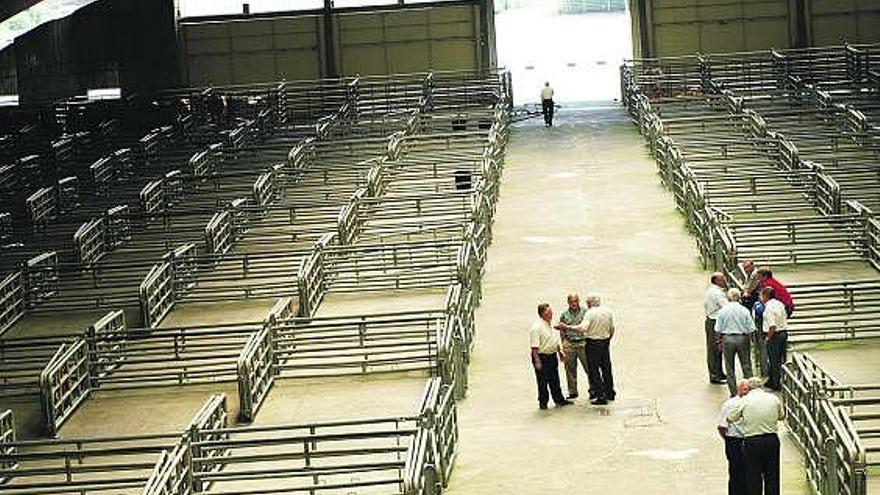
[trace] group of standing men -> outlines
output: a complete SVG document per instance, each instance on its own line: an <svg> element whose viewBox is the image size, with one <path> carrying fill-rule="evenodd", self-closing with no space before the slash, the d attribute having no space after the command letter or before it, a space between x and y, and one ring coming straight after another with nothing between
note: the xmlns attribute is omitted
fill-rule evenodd
<svg viewBox="0 0 880 495"><path fill-rule="evenodd" d="M728 288L725 274L713 273L704 304L707 360L710 382L728 385L731 398L722 405L718 428L724 440L729 472L728 495L775 495L779 493L779 440L777 434L777 424L784 412L777 396L764 391L764 387L774 391L781 391L782 366L786 359L788 317L794 312L794 303L786 287L775 278L769 268L756 269L752 260L746 260L742 267L747 279L742 289ZM761 369L767 377L766 385L763 378L753 376L751 353L751 342L757 346ZM735 360L739 360L745 380L736 381Z"/></svg>
<svg viewBox="0 0 880 495"><path fill-rule="evenodd" d="M751 342L755 343L761 360L760 368L767 377L766 386L775 391L781 390L781 368L786 359L788 317L794 312L794 303L786 287L774 277L771 270L766 267L756 270L753 262L747 259L743 264L743 270L747 277L743 290L728 288L725 274L713 273L704 303L705 317L705 332L709 378L712 383L727 384L731 396L736 395L735 360L739 360L745 378L753 377L751 357Z"/></svg>
<svg viewBox="0 0 880 495"><path fill-rule="evenodd" d="M610 343L615 331L613 311L602 305L599 294L591 293L586 298L587 308L581 307L579 294L570 294L567 298L567 308L559 318L559 322L553 325L553 310L547 302L538 305L538 318L532 326L529 333L531 354L530 359L536 375L539 407L546 410L550 397L559 406L566 406L579 396L577 381L577 362L581 363L588 376L590 402L594 405L603 405L616 399L610 354ZM569 394L567 398L563 396L560 385L558 366L560 360L564 363Z"/></svg>

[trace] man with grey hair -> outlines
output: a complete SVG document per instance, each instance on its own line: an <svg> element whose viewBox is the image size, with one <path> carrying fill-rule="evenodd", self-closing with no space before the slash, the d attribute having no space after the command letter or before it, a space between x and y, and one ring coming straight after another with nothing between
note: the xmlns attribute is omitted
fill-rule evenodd
<svg viewBox="0 0 880 495"><path fill-rule="evenodd" d="M565 368L569 400L579 397L577 378L578 361L580 361L585 373L589 373L585 344L586 337L584 333L573 330L561 330L563 350L566 355ZM572 327L576 327L581 324L587 311L580 304L580 295L573 293L567 296L567 310L560 315L560 323ZM594 390L590 388L590 399L594 398Z"/></svg>
<svg viewBox="0 0 880 495"><path fill-rule="evenodd" d="M737 288L728 289L727 296L728 302L719 310L716 317L714 330L718 339L722 344L722 350L728 386L731 398L737 394L735 360L738 357L744 378L751 378L753 373L750 355L750 338L756 330L755 323L749 311L740 303L741 293Z"/></svg>
<svg viewBox="0 0 880 495"><path fill-rule="evenodd" d="M722 404L718 422L717 429L725 444L725 453L728 463L728 495L747 495L745 472L745 467L742 450L743 444L743 434L740 428L741 424L728 421L728 417L739 405L743 397L747 395L750 389L748 379L739 379L736 384L737 393Z"/></svg>
<svg viewBox="0 0 880 495"><path fill-rule="evenodd" d="M729 422L736 423L743 435L743 456L745 467L747 491L750 494L778 495L780 491L780 445L777 433L778 422L784 415L783 405L775 395L765 392L762 388L763 380L757 377L749 378L749 392L727 417Z"/></svg>
<svg viewBox="0 0 880 495"><path fill-rule="evenodd" d="M587 295L586 303L588 308L581 325L574 327L560 323L556 328L560 330L571 330L584 333L586 337L586 350L590 387L594 392L595 396L590 403L594 405L603 405L616 399L610 355L610 342L615 332L614 317L611 310L601 305L601 298L595 292Z"/></svg>

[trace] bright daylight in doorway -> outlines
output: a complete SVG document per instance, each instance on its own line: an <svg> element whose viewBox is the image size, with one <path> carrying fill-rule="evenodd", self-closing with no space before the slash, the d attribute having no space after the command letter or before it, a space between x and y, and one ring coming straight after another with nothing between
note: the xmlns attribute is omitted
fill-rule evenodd
<svg viewBox="0 0 880 495"><path fill-rule="evenodd" d="M538 102L540 89L547 80L554 87L556 102L593 101L619 99L619 66L624 59L632 56L630 14L627 10L594 11L582 13L561 13L572 9L566 9L563 0L555 1L496 1L496 21L498 57L499 65L509 68L513 76L513 92L516 105ZM607 5L614 2L581 2Z"/></svg>

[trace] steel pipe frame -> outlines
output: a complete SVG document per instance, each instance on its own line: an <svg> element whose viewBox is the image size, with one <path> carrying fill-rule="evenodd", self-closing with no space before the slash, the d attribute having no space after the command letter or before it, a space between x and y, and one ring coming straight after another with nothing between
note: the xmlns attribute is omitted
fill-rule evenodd
<svg viewBox="0 0 880 495"><path fill-rule="evenodd" d="M807 354L794 353L791 360L783 369L783 402L786 412L786 421L794 438L805 454L808 477L815 491L821 494L836 494L863 495L867 493L867 475L868 453L857 426L860 419L854 408L880 405L880 397L871 397L857 401L852 398L862 391L877 391L880 386L851 386L843 385L829 374Z"/></svg>

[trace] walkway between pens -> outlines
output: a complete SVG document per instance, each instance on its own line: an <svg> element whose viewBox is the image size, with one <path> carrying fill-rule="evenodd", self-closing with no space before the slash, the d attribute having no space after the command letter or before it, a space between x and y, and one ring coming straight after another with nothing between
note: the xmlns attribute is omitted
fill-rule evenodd
<svg viewBox="0 0 880 495"><path fill-rule="evenodd" d="M459 406L461 447L448 492L455 494L513 494L560 493L659 494L714 494L726 491L726 466L723 445L715 429L718 408L727 395L727 387L708 384L704 356L702 302L708 275L701 268L693 241L655 173L655 168L636 130L616 103L562 109L553 128L545 128L538 120L520 124L513 130L484 285L484 299L477 313L477 343L470 369L470 394ZM557 316L564 308L566 293L597 291L617 315L617 333L611 346L618 401L603 407L590 406L586 399L587 377L580 371L581 398L571 407L539 411L528 351L527 331L539 302L550 302ZM783 494L807 494L800 453L788 440L783 445Z"/></svg>

